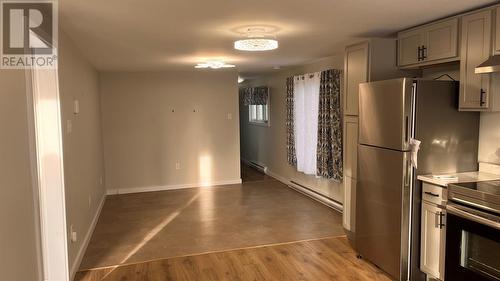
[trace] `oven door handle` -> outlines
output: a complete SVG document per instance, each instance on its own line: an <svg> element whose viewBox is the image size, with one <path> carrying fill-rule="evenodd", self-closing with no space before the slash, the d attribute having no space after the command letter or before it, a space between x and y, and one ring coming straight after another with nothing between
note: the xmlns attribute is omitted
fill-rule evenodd
<svg viewBox="0 0 500 281"><path fill-rule="evenodd" d="M447 205L446 208L447 212L465 219L473 221L480 224L484 225L500 230L500 224L498 221L494 221L483 217L478 215L472 214L468 212L464 211L453 206Z"/></svg>

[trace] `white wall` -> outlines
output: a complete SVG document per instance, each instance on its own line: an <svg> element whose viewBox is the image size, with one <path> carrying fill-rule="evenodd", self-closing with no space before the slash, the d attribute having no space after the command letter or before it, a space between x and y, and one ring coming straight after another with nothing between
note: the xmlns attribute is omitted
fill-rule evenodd
<svg viewBox="0 0 500 281"><path fill-rule="evenodd" d="M68 36L60 28L59 37L59 85L61 104L61 112L63 135L66 205L66 211L68 232L71 224L78 235L78 240L74 243L68 239L69 266L74 271L78 266L85 249L85 238L91 234L93 221L100 205L105 195L105 189L101 181L104 175L104 168L101 121L98 73L84 57ZM78 100L80 105L80 114L74 114L73 109L74 100ZM68 121L72 122L72 130L68 130Z"/></svg>
<svg viewBox="0 0 500 281"><path fill-rule="evenodd" d="M277 174L283 178L297 182L318 192L339 202L343 202L343 188L341 183L330 180L318 178L301 173L287 163L286 150L286 106L285 102L286 92L286 78L290 76L324 70L332 68L339 69L343 69L343 55L325 58L305 65L283 69L275 72L243 83L240 87L253 86L268 86L270 89L270 126L266 127L254 125L248 122L248 106L240 106L241 148L241 157L246 160L255 162L267 167L273 173Z"/></svg>
<svg viewBox="0 0 500 281"><path fill-rule="evenodd" d="M169 72L101 73L101 86L106 180L107 190L113 192L125 192L147 188L164 188L205 184L219 184L240 181L239 133L237 75L235 71L196 70L183 72ZM180 169L176 169L176 163L180 163ZM231 119L227 119L229 114L233 115Z"/></svg>
<svg viewBox="0 0 500 281"><path fill-rule="evenodd" d="M41 280L42 273L39 269L39 248L34 206L35 201L30 164L28 124L28 113L27 102L25 72L21 70L0 70L0 137L1 141L0 150L0 274L0 280L32 281Z"/></svg>

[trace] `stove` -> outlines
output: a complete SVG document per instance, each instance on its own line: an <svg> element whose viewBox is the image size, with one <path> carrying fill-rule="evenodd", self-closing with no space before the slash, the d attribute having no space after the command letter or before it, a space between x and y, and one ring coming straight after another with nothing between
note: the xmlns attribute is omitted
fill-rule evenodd
<svg viewBox="0 0 500 281"><path fill-rule="evenodd" d="M452 201L475 208L498 214L500 214L500 179L495 181L475 182L464 183L450 184L448 188L448 200Z"/></svg>
<svg viewBox="0 0 500 281"><path fill-rule="evenodd" d="M447 280L462 281L470 280L485 281L500 281L500 181L486 181L482 182L456 183L448 185L448 201L446 207L447 215L445 275Z"/></svg>

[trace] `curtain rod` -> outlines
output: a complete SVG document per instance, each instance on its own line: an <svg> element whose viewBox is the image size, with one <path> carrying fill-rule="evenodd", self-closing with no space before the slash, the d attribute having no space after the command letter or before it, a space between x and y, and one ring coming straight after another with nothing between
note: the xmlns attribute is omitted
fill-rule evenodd
<svg viewBox="0 0 500 281"><path fill-rule="evenodd" d="M321 74L321 72L331 70L342 71L344 70L332 68L327 68L329 69L325 69L320 71L308 73L303 74L293 75L293 77L302 77L309 76L310 78L314 75L319 74Z"/></svg>
<svg viewBox="0 0 500 281"><path fill-rule="evenodd" d="M320 75L322 71L318 71L318 72L309 73L303 74L295 75L292 77L296 77L304 79L304 77L310 76L308 77L311 78L315 75Z"/></svg>

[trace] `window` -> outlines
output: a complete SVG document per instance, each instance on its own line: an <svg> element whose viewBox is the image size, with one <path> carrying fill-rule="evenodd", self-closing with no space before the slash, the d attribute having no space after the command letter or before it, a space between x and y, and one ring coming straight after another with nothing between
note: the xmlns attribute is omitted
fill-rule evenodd
<svg viewBox="0 0 500 281"><path fill-rule="evenodd" d="M269 120L268 117L268 104L264 105L249 105L249 121L250 123L263 124L267 125Z"/></svg>

